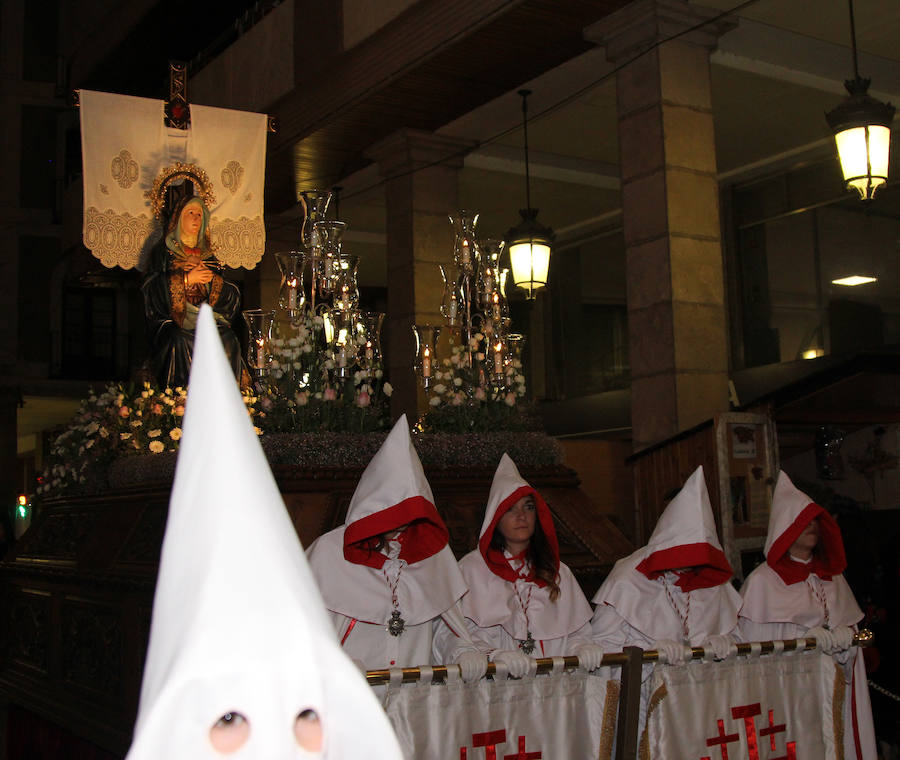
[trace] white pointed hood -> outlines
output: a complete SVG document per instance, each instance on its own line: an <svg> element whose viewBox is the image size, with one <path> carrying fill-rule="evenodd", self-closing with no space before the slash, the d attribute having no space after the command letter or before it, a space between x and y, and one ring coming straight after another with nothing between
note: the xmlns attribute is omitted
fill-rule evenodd
<svg viewBox="0 0 900 760"><path fill-rule="evenodd" d="M340 650L301 547L250 422L217 333L210 308L204 305L199 316L184 428L161 557L138 716L128 760L193 760L223 757L209 743L209 729L226 713L241 713L251 725L246 744L228 757L240 759L310 757L294 741L294 717L306 710L314 710L320 717L324 741L320 758L362 757L378 746L379 756L400 758L400 751L388 721L359 671Z"/></svg>
<svg viewBox="0 0 900 760"><path fill-rule="evenodd" d="M660 517L646 546L641 551L645 555L637 564L637 569L652 580L667 570L690 568L691 572L682 574L677 584L684 591L713 586L726 582L732 577L732 571L717 536L713 513L702 466L699 466L691 475Z"/></svg>
<svg viewBox="0 0 900 760"><path fill-rule="evenodd" d="M811 571L825 580L843 572L846 567L846 559L839 527L828 512L795 486L783 470L779 475L773 497L768 530L764 552L768 563L786 583L795 583L805 579ZM819 518L819 549L810 563L801 563L790 558L789 549L810 522Z"/></svg>
<svg viewBox="0 0 900 760"><path fill-rule="evenodd" d="M842 573L847 565L839 527L827 511L794 486L783 470L779 475L774 493L765 548L766 562L755 569L747 578L741 590L743 601L740 615L758 623L791 623L809 628L824 623L823 595L828 612L828 624L833 627L839 625L854 625L864 617ZM796 560L790 556L790 548L812 519L819 519L819 543L809 563ZM817 576L822 582L818 594L810 590L809 583L820 583L809 576Z"/></svg>
<svg viewBox="0 0 900 760"><path fill-rule="evenodd" d="M523 479L512 459L504 452L496 470L490 491L479 539L479 549L488 567L496 574L505 580L512 582L516 580L517 575L500 550L490 548L490 543L497 525L505 513L523 496L533 495L538 521L551 551L557 570L559 566L559 548L551 511L541 495Z"/></svg>
<svg viewBox="0 0 900 760"><path fill-rule="evenodd" d="M363 473L349 505L345 524L317 539L308 549L309 559L328 610L369 623L388 623L392 609L391 594L384 573L388 563L403 563L397 587L399 607L407 624L417 624L432 619L448 609L465 593L466 587L448 544L449 533L434 505L434 498L411 439L407 419L403 414ZM399 538L400 552L394 560L379 550L379 536L407 525Z"/></svg>
<svg viewBox="0 0 900 760"><path fill-rule="evenodd" d="M650 639L668 638L681 639L681 621L665 614L669 609L660 577L668 571L674 571L677 577L675 584L683 593L691 593L689 628L692 643L697 643L708 635L728 633L736 626L740 597L729 583L732 571L719 542L703 470L701 465L691 475L673 500L666 506L647 544L617 563L593 599L594 604L606 604L615 608L620 616Z"/></svg>
<svg viewBox="0 0 900 760"><path fill-rule="evenodd" d="M560 562L558 541L550 508L539 493L523 479L512 459L504 453L495 473L481 530L478 549L467 554L459 563L470 590L461 600L463 614L482 628L500 625L514 638L524 640L529 632L539 639L555 639L574 633L591 618L590 606L568 567ZM551 602L546 582L531 573L524 579L512 568L503 551L490 546L499 519L520 499L529 495L533 497L539 524L555 563L560 597ZM515 592L515 584L526 582L538 586L537 593L529 594L528 615L527 621Z"/></svg>

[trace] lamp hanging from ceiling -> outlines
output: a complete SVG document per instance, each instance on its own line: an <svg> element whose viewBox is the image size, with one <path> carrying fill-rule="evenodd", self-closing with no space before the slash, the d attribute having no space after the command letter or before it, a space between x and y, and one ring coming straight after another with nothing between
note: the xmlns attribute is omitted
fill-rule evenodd
<svg viewBox="0 0 900 760"><path fill-rule="evenodd" d="M527 99L531 92L525 88L517 92L522 98L526 191L526 208L520 210L521 220L519 224L509 229L506 235L507 247L510 257L513 281L516 286L526 290L528 299L534 299L536 290L543 287L547 284L552 243L555 237L553 230L537 221L538 209L531 208L530 191L530 179L527 125Z"/></svg>
<svg viewBox="0 0 900 760"><path fill-rule="evenodd" d="M891 130L895 109L891 104L882 102L868 95L869 78L861 78L859 74L853 6L853 0L848 0L854 74L854 78L844 82L850 97L826 114L826 119L834 134L845 185L856 189L864 202L871 201L877 189L887 181Z"/></svg>

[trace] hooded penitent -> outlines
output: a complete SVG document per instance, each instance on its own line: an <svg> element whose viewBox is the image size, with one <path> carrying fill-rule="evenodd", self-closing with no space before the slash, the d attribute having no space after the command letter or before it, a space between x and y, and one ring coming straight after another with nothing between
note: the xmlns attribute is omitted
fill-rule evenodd
<svg viewBox="0 0 900 760"><path fill-rule="evenodd" d="M344 525L320 537L309 547L309 559L328 609L352 619L375 624L388 624L396 609L407 626L429 621L451 608L467 589L448 544L448 532L434 505L434 498L411 440L405 414L397 422L365 470L351 500ZM399 537L399 552L390 558L378 548L380 537L407 525ZM396 582L396 608L393 603L391 585Z"/></svg>
<svg viewBox="0 0 900 760"><path fill-rule="evenodd" d="M863 615L849 587L841 574L847 565L839 527L829 513L796 488L785 473L780 472L774 493L765 548L766 562L749 575L742 590L743 602L741 616L759 623L793 623L807 628L827 623L829 627L857 624ZM807 564L790 556L790 548L810 522L815 519L819 521L819 542ZM824 602L803 583L811 575L832 583L823 584Z"/></svg>
<svg viewBox="0 0 900 760"><path fill-rule="evenodd" d="M210 743L210 729L223 715L240 713L250 725L246 743L229 758L297 758L310 756L294 740L295 717L309 709L319 716L323 735L322 758L368 757L376 746L380 757L402 757L388 721L362 676L340 649L295 532L254 432L219 339L208 305L200 313L184 428L160 564L137 722L128 760L194 760L223 757Z"/></svg>
<svg viewBox="0 0 900 760"><path fill-rule="evenodd" d="M523 479L512 459L504 453L495 473L480 534L478 548L460 559L460 568L471 590L462 600L463 614L481 628L500 625L514 639L525 640L530 632L538 641L560 638L577 631L591 618L591 610L570 570L560 563L558 542L550 509L539 493ZM538 587L543 593L533 593L528 597L527 620L518 597L512 590L517 580L522 578L510 564L503 551L491 547L490 543L500 519L519 499L530 495L534 499L536 518L553 558L560 593L556 602L550 601L546 581L535 577L533 567L524 578Z"/></svg>
<svg viewBox="0 0 900 760"><path fill-rule="evenodd" d="M691 645L700 645L708 636L729 633L736 627L740 597L728 582L733 574L718 539L712 509L701 465L697 468L661 515L647 545L618 561L592 601L598 605L605 604L613 607L620 616L650 641L662 639L684 640L686 627ZM690 596L690 602L674 609L666 588L669 577L679 591Z"/></svg>

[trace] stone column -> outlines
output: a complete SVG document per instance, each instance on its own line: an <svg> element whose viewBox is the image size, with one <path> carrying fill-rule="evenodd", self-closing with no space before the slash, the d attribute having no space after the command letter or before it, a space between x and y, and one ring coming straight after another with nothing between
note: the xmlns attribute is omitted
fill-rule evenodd
<svg viewBox="0 0 900 760"><path fill-rule="evenodd" d="M418 389L413 367L415 347L412 324L444 325L445 321L439 312L442 286L438 265L452 262L454 237L448 217L458 210L458 170L462 167L464 155L474 144L417 130L403 129L371 147L366 155L376 161L385 180L388 305L384 334L387 360L387 373L394 388L391 405L392 418L406 412L411 423L416 419L423 399Z"/></svg>
<svg viewBox="0 0 900 760"><path fill-rule="evenodd" d="M638 0L585 30L586 38L606 47L608 61L625 66L617 73L617 103L623 218L627 268L627 299L632 390L632 421L634 446L636 451L695 425L728 408L728 362L719 204L709 64L718 36L734 26L721 20L692 29L719 13L678 0ZM657 44L691 28L677 39Z"/></svg>

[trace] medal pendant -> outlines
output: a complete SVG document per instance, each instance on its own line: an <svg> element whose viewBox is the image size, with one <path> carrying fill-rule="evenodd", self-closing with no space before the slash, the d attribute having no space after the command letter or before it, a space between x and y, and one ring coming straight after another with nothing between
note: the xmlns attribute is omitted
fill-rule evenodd
<svg viewBox="0 0 900 760"><path fill-rule="evenodd" d="M527 631L527 638L519 644L519 648L521 649L523 653L527 655L531 655L535 648L535 641L530 631Z"/></svg>
<svg viewBox="0 0 900 760"><path fill-rule="evenodd" d="M405 622L400 615L399 609L391 612L391 617L388 623L387 629L391 636L400 636L403 632L405 628Z"/></svg>

